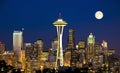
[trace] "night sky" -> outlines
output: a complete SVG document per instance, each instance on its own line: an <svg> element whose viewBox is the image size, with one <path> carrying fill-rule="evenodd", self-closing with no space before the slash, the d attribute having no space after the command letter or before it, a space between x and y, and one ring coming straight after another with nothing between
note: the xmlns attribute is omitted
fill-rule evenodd
<svg viewBox="0 0 120 73"><path fill-rule="evenodd" d="M105 39L108 43L109 50L110 49L115 49L117 52L118 54L120 47L120 0L0 0L0 40L6 44L6 49L12 49L12 34L14 30L22 30L20 29L24 28L24 42L34 42L38 39L43 39L45 48L50 48L51 46L52 39L56 36L56 27L54 27L52 23L57 20L59 16L59 12L61 12L62 16L62 17L68 24L64 29L63 42L64 48L66 45L68 36L68 32L69 28L71 28L75 29L75 39L77 44L78 40L87 40L88 35L92 32L95 36L96 38L96 42L101 43L103 39L104 41ZM104 15L103 19L99 20L94 17L96 11L101 11L105 14Z"/></svg>

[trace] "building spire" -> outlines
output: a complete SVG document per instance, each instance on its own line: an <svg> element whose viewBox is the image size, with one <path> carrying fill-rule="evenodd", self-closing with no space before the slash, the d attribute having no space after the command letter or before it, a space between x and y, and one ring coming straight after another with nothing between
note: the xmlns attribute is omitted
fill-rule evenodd
<svg viewBox="0 0 120 73"><path fill-rule="evenodd" d="M59 12L59 17L61 20L61 12Z"/></svg>

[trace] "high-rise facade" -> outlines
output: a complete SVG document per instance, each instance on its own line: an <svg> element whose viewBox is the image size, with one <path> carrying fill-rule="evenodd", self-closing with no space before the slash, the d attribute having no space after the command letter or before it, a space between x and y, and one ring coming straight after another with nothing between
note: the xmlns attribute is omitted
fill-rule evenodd
<svg viewBox="0 0 120 73"><path fill-rule="evenodd" d="M49 56L48 60L51 62L55 62L56 60L57 51L58 43L58 38L56 36L54 39L53 37L52 43L52 47L49 51Z"/></svg>
<svg viewBox="0 0 120 73"><path fill-rule="evenodd" d="M86 42L84 40L80 40L78 43L78 48L79 58L79 62L83 64L81 65L86 64L86 49L85 51L86 46Z"/></svg>
<svg viewBox="0 0 120 73"><path fill-rule="evenodd" d="M56 36L52 41L52 49L55 49L56 51L58 44L58 38Z"/></svg>
<svg viewBox="0 0 120 73"><path fill-rule="evenodd" d="M55 58L57 56L57 52L58 44L58 38L56 36L52 41L52 48L50 50L50 54L54 54Z"/></svg>
<svg viewBox="0 0 120 73"><path fill-rule="evenodd" d="M64 54L64 66L71 66L71 50L66 50Z"/></svg>
<svg viewBox="0 0 120 73"><path fill-rule="evenodd" d="M35 44L38 45L38 54L41 54L43 50L44 46L44 43L42 39L38 39Z"/></svg>
<svg viewBox="0 0 120 73"><path fill-rule="evenodd" d="M101 46L102 44L103 51L106 56L108 52L108 49L107 42L104 40L103 39Z"/></svg>
<svg viewBox="0 0 120 73"><path fill-rule="evenodd" d="M99 55L97 54L101 53L100 46L98 43L95 43L94 46L94 55Z"/></svg>
<svg viewBox="0 0 120 73"><path fill-rule="evenodd" d="M95 40L95 36L91 35L93 34L91 32L87 39L87 60L88 62L92 62L93 58L94 58L94 48Z"/></svg>
<svg viewBox="0 0 120 73"><path fill-rule="evenodd" d="M26 60L31 60L31 57L33 49L33 45L30 43L25 43L25 54Z"/></svg>
<svg viewBox="0 0 120 73"><path fill-rule="evenodd" d="M38 52L39 54L38 48L38 44L34 43L36 44L33 44L32 55L32 57L31 55L32 60L38 60Z"/></svg>
<svg viewBox="0 0 120 73"><path fill-rule="evenodd" d="M64 21L62 21L64 20L60 18L52 24L54 24L54 27L55 25L57 29L58 41L57 53L56 64L57 68L59 66L63 66L63 53L62 40L63 31L64 25L65 27L67 23Z"/></svg>
<svg viewBox="0 0 120 73"><path fill-rule="evenodd" d="M105 58L104 57L104 62L107 67L108 67L108 46L106 41L104 40L103 40L101 45L102 45L103 50Z"/></svg>
<svg viewBox="0 0 120 73"><path fill-rule="evenodd" d="M22 31L14 31L13 34L13 48L15 56L18 58L18 61L21 61L21 52L23 41L23 36L21 35L23 35Z"/></svg>
<svg viewBox="0 0 120 73"><path fill-rule="evenodd" d="M2 42L0 42L0 54L3 54L5 50L5 44Z"/></svg>
<svg viewBox="0 0 120 73"><path fill-rule="evenodd" d="M26 59L31 60L38 60L38 51L39 53L38 49L38 45L37 44L27 43L25 45L25 53Z"/></svg>
<svg viewBox="0 0 120 73"><path fill-rule="evenodd" d="M74 29L70 28L69 30L68 43L68 49L75 49L75 40L74 33Z"/></svg>
<svg viewBox="0 0 120 73"><path fill-rule="evenodd" d="M75 49L75 35L74 34L75 33L75 30L71 28L69 29L68 44L65 55L68 55L66 57L69 57L69 59L64 58L66 59L66 64L68 64L70 59L70 66L75 66L76 63L77 62L77 54L76 51L75 51L76 49ZM68 63L67 63L68 62Z"/></svg>

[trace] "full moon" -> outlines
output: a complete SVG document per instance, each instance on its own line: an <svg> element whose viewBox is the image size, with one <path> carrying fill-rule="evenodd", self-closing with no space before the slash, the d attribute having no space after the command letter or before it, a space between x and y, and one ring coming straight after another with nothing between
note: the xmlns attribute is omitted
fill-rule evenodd
<svg viewBox="0 0 120 73"><path fill-rule="evenodd" d="M103 17L103 13L101 11L97 11L95 14L96 19L102 19Z"/></svg>

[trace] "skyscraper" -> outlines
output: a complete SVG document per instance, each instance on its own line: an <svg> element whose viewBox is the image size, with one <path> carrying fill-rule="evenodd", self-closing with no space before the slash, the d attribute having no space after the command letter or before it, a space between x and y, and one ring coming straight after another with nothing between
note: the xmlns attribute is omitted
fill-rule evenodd
<svg viewBox="0 0 120 73"><path fill-rule="evenodd" d="M0 54L3 54L5 50L5 44L2 42L0 42Z"/></svg>
<svg viewBox="0 0 120 73"><path fill-rule="evenodd" d="M62 18L60 18L52 24L54 24L55 27L56 25L57 30L58 40L58 44L57 53L56 64L57 68L59 66L63 66L63 53L62 40L63 31L64 25L65 27L67 23L65 21L64 22Z"/></svg>
<svg viewBox="0 0 120 73"><path fill-rule="evenodd" d="M76 50L75 47L75 40L74 31L75 33L74 29L70 28L69 30L68 43L67 49L65 55L67 55L65 59L66 59L66 63L67 62L69 62L70 59L70 63L71 66L75 66L77 61L77 54L75 50ZM66 58L69 57L68 59ZM68 64L68 63L67 63L67 64Z"/></svg>
<svg viewBox="0 0 120 73"><path fill-rule="evenodd" d="M94 55L99 55L97 54L101 53L100 46L98 43L95 43L94 46Z"/></svg>
<svg viewBox="0 0 120 73"><path fill-rule="evenodd" d="M50 62L54 62L55 64L56 60L57 51L58 43L58 38L56 37L54 37L52 41L52 48L50 48L48 58L49 63Z"/></svg>
<svg viewBox="0 0 120 73"><path fill-rule="evenodd" d="M27 60L29 59L30 61L32 53L33 49L33 45L30 43L25 43L25 56Z"/></svg>
<svg viewBox="0 0 120 73"><path fill-rule="evenodd" d="M58 44L58 38L56 36L52 41L52 49L55 49L56 51Z"/></svg>
<svg viewBox="0 0 120 73"><path fill-rule="evenodd" d="M86 46L86 42L84 40L80 40L78 43L78 48L79 58L79 62L83 64L87 63L86 62L86 49L85 51Z"/></svg>
<svg viewBox="0 0 120 73"><path fill-rule="evenodd" d="M13 34L13 48L15 56L18 58L18 61L21 61L21 52L23 41L22 31L14 31Z"/></svg>
<svg viewBox="0 0 120 73"><path fill-rule="evenodd" d="M2 42L0 42L0 59L1 61L4 57L3 58L3 54L5 51L5 44Z"/></svg>
<svg viewBox="0 0 120 73"><path fill-rule="evenodd" d="M38 54L41 54L43 50L44 46L43 48L44 43L42 39L38 39L36 42L36 43L38 46Z"/></svg>
<svg viewBox="0 0 120 73"><path fill-rule="evenodd" d="M107 57L108 49L107 42L104 40L103 39L102 45L101 43L103 50L104 53Z"/></svg>
<svg viewBox="0 0 120 73"><path fill-rule="evenodd" d="M75 40L74 33L74 29L70 28L69 30L68 43L68 49L74 49L75 47Z"/></svg>
<svg viewBox="0 0 120 73"><path fill-rule="evenodd" d="M92 34L91 32L89 36L88 35L87 44L87 59L90 63L93 59L94 57L94 50L95 38Z"/></svg>
<svg viewBox="0 0 120 73"><path fill-rule="evenodd" d="M105 57L104 60L105 65L108 67L108 46L106 41L104 39L101 45L102 45L102 46Z"/></svg>

